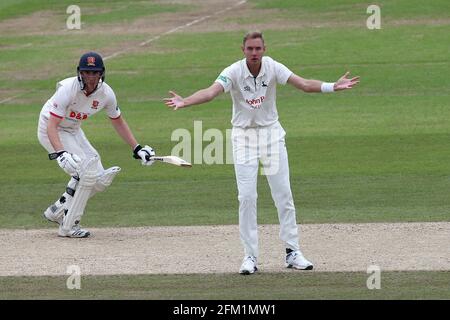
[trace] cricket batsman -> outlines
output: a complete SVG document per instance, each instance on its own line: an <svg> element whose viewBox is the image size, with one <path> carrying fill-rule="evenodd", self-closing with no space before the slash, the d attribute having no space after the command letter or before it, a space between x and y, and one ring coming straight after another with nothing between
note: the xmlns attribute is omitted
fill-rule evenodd
<svg viewBox="0 0 450 320"><path fill-rule="evenodd" d="M95 114L104 109L118 135L131 147L133 158L141 160L142 165L148 166L153 164L151 157L155 155L154 149L147 145L143 147L138 143L122 115L113 90L105 81L105 69L102 57L98 53L88 52L81 56L77 69L77 76L64 79L57 83L55 93L44 105L40 113L37 134L40 143L48 153L48 158L56 162L62 170L70 176L66 189L57 201L45 210L44 217L50 221L58 223L59 227L58 235L62 237L83 238L90 236L90 232L80 227L80 221L83 215L88 199L97 193L105 190L112 182L115 176L120 172L121 168L116 166L106 169L102 165L100 156L96 150L90 143L81 128L82 123Z"/></svg>

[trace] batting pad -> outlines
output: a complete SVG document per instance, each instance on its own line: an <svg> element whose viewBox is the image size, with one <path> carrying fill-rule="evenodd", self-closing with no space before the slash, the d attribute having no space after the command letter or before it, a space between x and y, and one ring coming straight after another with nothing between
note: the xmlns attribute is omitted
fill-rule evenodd
<svg viewBox="0 0 450 320"><path fill-rule="evenodd" d="M96 182L95 184L91 191L90 198L98 192L102 192L108 187L112 184L113 180L117 174L121 171L121 167L115 166L104 170L99 176L98 174Z"/></svg>
<svg viewBox="0 0 450 320"><path fill-rule="evenodd" d="M82 216L93 187L95 185L97 178L97 169L99 159L96 155L93 158L87 159L82 163L79 176L80 176L80 180L78 184L77 189L73 198L69 206L64 218L62 227L62 231L66 233L70 231L72 227L76 224L78 224Z"/></svg>

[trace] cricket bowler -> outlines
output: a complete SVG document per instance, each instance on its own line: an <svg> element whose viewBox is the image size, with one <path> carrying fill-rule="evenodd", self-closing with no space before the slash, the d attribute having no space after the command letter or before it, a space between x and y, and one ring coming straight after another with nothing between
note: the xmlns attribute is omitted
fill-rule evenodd
<svg viewBox="0 0 450 320"><path fill-rule="evenodd" d="M239 209L239 224L240 238L244 248L244 258L238 273L245 274L252 274L257 271L258 251L257 210L257 179L259 164L261 162L270 187L272 197L277 208L280 225L280 237L286 247L285 267L303 270L313 270L313 264L304 257L299 246L299 235L293 198L290 186L287 150L285 144L285 132L278 119L276 100L276 84L284 85L287 83L304 92L331 92L349 89L359 82L359 77L348 78L349 72L346 73L334 83L330 83L317 80L305 79L295 74L284 65L263 54L266 50L262 33L253 31L244 36L242 48L245 58L224 69L210 87L198 91L188 97L184 98L170 90L171 97L164 99L166 105L175 110L211 101L223 92L230 92L232 99L232 134L233 158L238 191Z"/></svg>

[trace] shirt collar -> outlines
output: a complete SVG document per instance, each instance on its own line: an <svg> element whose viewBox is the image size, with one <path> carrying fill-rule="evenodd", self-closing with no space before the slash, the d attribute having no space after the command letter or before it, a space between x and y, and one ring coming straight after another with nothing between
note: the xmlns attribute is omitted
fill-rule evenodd
<svg viewBox="0 0 450 320"><path fill-rule="evenodd" d="M245 73L245 78L252 77L250 78L254 78L254 77L250 71L248 67L246 62L246 58L245 58L241 61L243 61ZM262 76L265 75L265 65L266 65L264 61L265 61L264 57L262 57L261 62L261 68L259 73L257 77L257 78Z"/></svg>

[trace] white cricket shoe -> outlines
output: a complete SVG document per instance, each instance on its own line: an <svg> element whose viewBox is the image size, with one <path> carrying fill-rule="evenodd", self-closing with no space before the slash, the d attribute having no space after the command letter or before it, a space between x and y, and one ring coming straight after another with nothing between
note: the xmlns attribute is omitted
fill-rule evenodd
<svg viewBox="0 0 450 320"><path fill-rule="evenodd" d="M239 271L240 274L247 275L252 274L258 270L256 266L257 262L257 258L253 256L245 256L242 264Z"/></svg>
<svg viewBox="0 0 450 320"><path fill-rule="evenodd" d="M70 232L64 232L66 231L62 230L62 225L61 223L59 228L58 235L58 236L62 237L79 238L86 238L90 236L90 232L86 230L81 228L78 224L76 224L68 231Z"/></svg>
<svg viewBox="0 0 450 320"><path fill-rule="evenodd" d="M300 250L296 250L298 251L292 251L286 255L286 267L288 268L292 268L302 270L312 270L313 268L313 264L304 257Z"/></svg>
<svg viewBox="0 0 450 320"><path fill-rule="evenodd" d="M56 223L60 225L62 224L64 216L65 202L66 201L62 202L61 201L60 199L53 204L48 207L44 213L44 217L49 221Z"/></svg>

